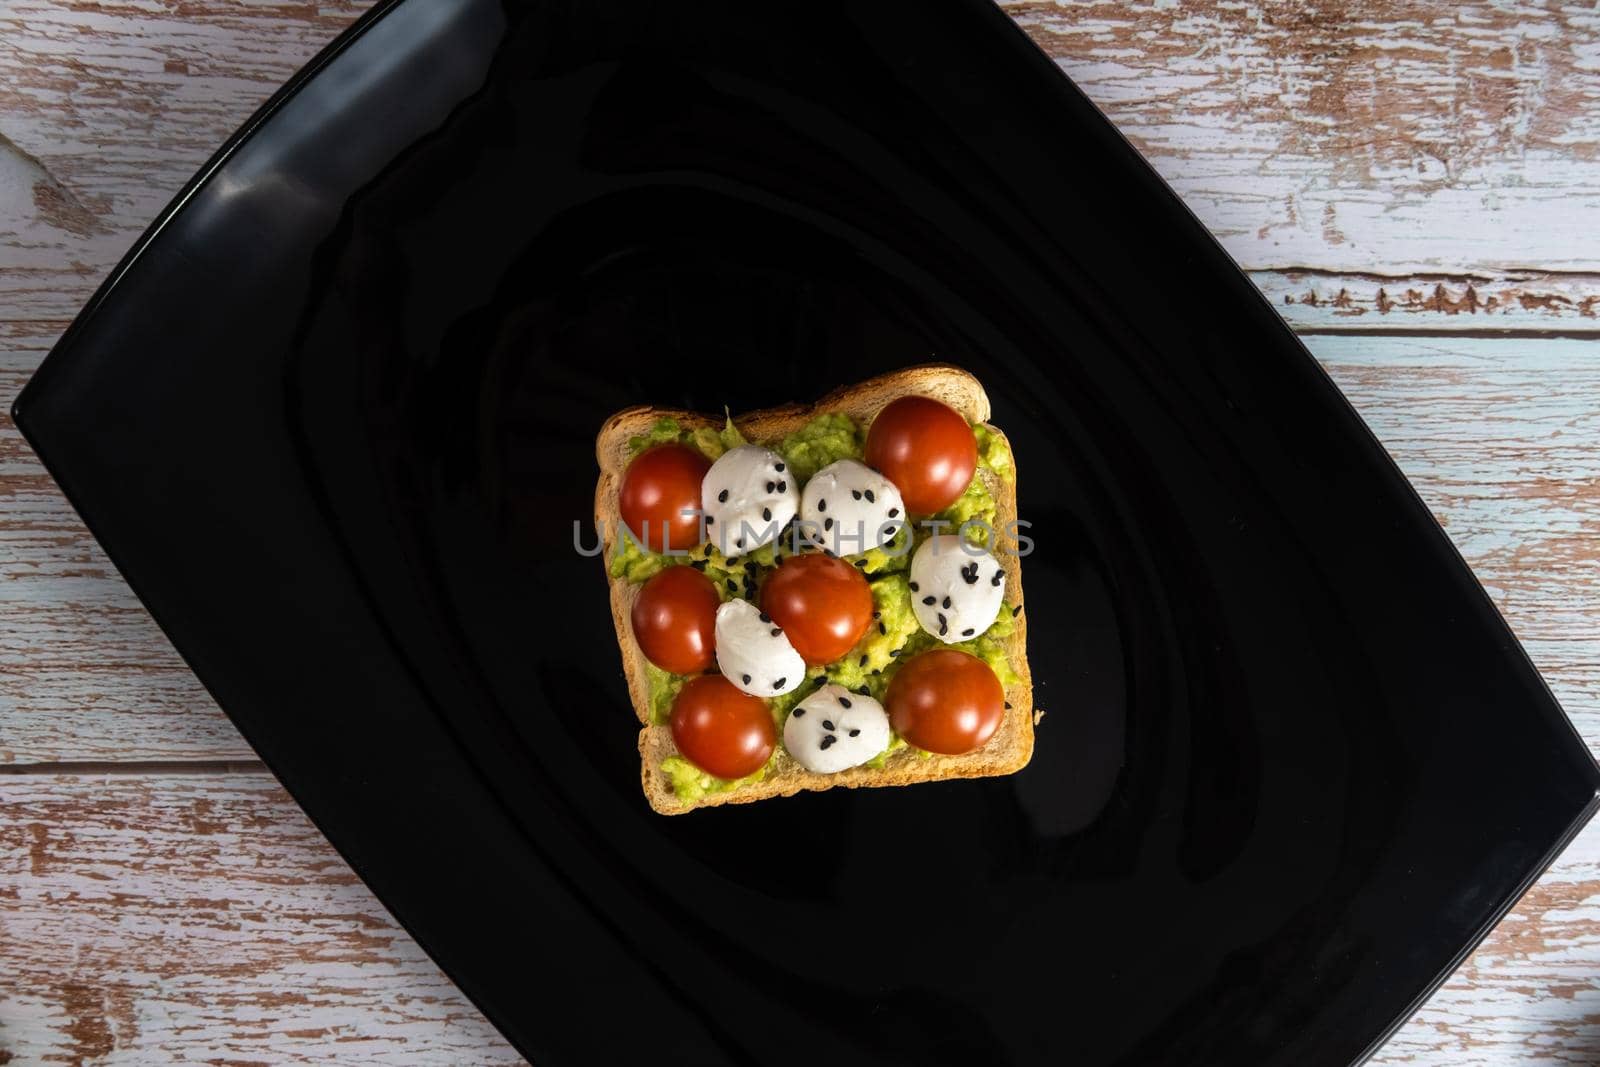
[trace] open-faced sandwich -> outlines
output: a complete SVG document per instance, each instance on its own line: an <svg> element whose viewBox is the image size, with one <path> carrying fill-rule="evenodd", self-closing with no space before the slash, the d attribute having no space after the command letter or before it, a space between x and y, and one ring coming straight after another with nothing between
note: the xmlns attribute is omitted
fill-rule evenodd
<svg viewBox="0 0 1600 1067"><path fill-rule="evenodd" d="M930 365L902 370L836 391L809 407L789 406L721 420L690 412L634 407L610 417L599 434L596 520L604 547L613 616L632 702L639 718L643 789L652 807L663 814L816 790L1010 774L1028 764L1036 715L1026 654L1020 562L1030 544L1016 513L1016 468L1005 436L988 423L989 401L977 379L956 367Z"/></svg>

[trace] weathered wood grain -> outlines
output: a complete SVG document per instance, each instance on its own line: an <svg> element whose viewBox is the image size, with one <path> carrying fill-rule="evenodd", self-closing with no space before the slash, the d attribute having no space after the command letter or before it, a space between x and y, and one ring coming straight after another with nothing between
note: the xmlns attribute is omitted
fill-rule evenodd
<svg viewBox="0 0 1600 1067"><path fill-rule="evenodd" d="M519 1061L392 920L276 785L265 777L220 775L203 777L0 777L0 1056L21 1063L498 1064ZM1600 882L1600 827L1575 841L1558 871L1541 883L1424 1011L1403 1029L1376 1062L1417 1064L1590 1063L1600 1046L1600 978L1594 960L1593 887Z"/></svg>
<svg viewBox="0 0 1600 1067"><path fill-rule="evenodd" d="M1600 264L1600 244L1575 237L1600 206L1600 11L1587 2L1390 0L1313 0L1249 3L1226 0L1005 0L1003 6L1111 118L1240 261L1249 268L1406 272L1457 271L1462 267L1594 271Z"/></svg>
<svg viewBox="0 0 1600 1067"><path fill-rule="evenodd" d="M376 901L275 783L265 776L0 778L0 1064L166 1063L439 1065L517 1063L518 1058Z"/></svg>
<svg viewBox="0 0 1600 1067"><path fill-rule="evenodd" d="M327 0L320 4L210 0L179 3L136 0L9 0L0 6L0 306L8 319L68 318L147 224L221 142L299 66L371 4L369 0Z"/></svg>

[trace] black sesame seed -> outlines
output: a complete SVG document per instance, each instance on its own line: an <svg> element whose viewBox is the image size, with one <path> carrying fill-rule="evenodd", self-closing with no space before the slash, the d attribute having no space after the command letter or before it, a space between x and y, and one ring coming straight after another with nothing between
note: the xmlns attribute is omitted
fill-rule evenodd
<svg viewBox="0 0 1600 1067"><path fill-rule="evenodd" d="M838 699L838 703L843 707L847 709L852 707L851 701L847 698L841 696Z"/></svg>
<svg viewBox="0 0 1600 1067"><path fill-rule="evenodd" d="M869 655L862 655L858 662L858 666L866 666L869 661Z"/></svg>
<svg viewBox="0 0 1600 1067"><path fill-rule="evenodd" d="M773 684L774 691L782 689L786 681L786 677L776 680Z"/></svg>
<svg viewBox="0 0 1600 1067"><path fill-rule="evenodd" d="M952 602L951 597L947 595L943 598L942 605L945 609L950 609Z"/></svg>
<svg viewBox="0 0 1600 1067"><path fill-rule="evenodd" d="M1020 604L1013 607L1012 616L1015 617L1019 614L1022 609L1022 605Z"/></svg>
<svg viewBox="0 0 1600 1067"><path fill-rule="evenodd" d="M825 520L824 526L824 530L827 531L831 530L833 525L833 519L830 517Z"/></svg>
<svg viewBox="0 0 1600 1067"><path fill-rule="evenodd" d="M769 495L774 492L776 488L776 484L773 480L766 483L766 491Z"/></svg>
<svg viewBox="0 0 1600 1067"><path fill-rule="evenodd" d="M922 598L922 603L927 606L931 606L937 603L937 598L931 595Z"/></svg>
<svg viewBox="0 0 1600 1067"><path fill-rule="evenodd" d="M881 610L874 610L872 614L872 618L877 619L881 617Z"/></svg>
<svg viewBox="0 0 1600 1067"><path fill-rule="evenodd" d="M913 592L917 592L919 589L918 582L912 581L909 585L910 590Z"/></svg>
<svg viewBox="0 0 1600 1067"><path fill-rule="evenodd" d="M745 573L753 575L758 569L758 565L753 561L747 561L743 566Z"/></svg>
<svg viewBox="0 0 1600 1067"><path fill-rule="evenodd" d="M778 462L775 466L775 471L780 473L785 470L785 464L782 462Z"/></svg>
<svg viewBox="0 0 1600 1067"><path fill-rule="evenodd" d="M725 489L719 492L718 498L719 502L726 503L730 494L729 489Z"/></svg>
<svg viewBox="0 0 1600 1067"><path fill-rule="evenodd" d="M857 559L854 564L857 568L864 570L867 568L867 561L864 559Z"/></svg>
<svg viewBox="0 0 1600 1067"><path fill-rule="evenodd" d="M819 499L817 506L817 510L820 512L825 512L826 508L826 499Z"/></svg>
<svg viewBox="0 0 1600 1067"><path fill-rule="evenodd" d="M770 508L764 507L762 511L762 517L764 521L771 521L771 512Z"/></svg>
<svg viewBox="0 0 1600 1067"><path fill-rule="evenodd" d="M1005 709L1009 710L1012 708L1012 704L1007 700L1004 704Z"/></svg>
<svg viewBox="0 0 1600 1067"><path fill-rule="evenodd" d="M713 525L715 520L713 516L705 515L705 521L707 526ZM709 545L708 547L708 554L709 552Z"/></svg>
<svg viewBox="0 0 1600 1067"><path fill-rule="evenodd" d="M706 560L695 560L691 562L691 566L700 571L704 571L707 565Z"/></svg>
<svg viewBox="0 0 1600 1067"><path fill-rule="evenodd" d="M975 632L975 628L968 628L962 631L962 636L967 637L973 636Z"/></svg>
<svg viewBox="0 0 1600 1067"><path fill-rule="evenodd" d="M791 714L795 717L803 717L806 709L803 707L796 707Z"/></svg>
<svg viewBox="0 0 1600 1067"><path fill-rule="evenodd" d="M861 491L857 490L852 490L852 495L854 499L858 500L862 499L863 495Z"/></svg>
<svg viewBox="0 0 1600 1067"><path fill-rule="evenodd" d="M787 490L787 480L779 480L777 483L777 491L784 494Z"/></svg>
<svg viewBox="0 0 1600 1067"><path fill-rule="evenodd" d="M886 624L880 621L878 627L880 635L886 635L887 631Z"/></svg>
<svg viewBox="0 0 1600 1067"><path fill-rule="evenodd" d="M866 685L861 685L856 691L859 695L870 696L871 691L870 687Z"/></svg>
<svg viewBox="0 0 1600 1067"><path fill-rule="evenodd" d="M737 591L739 587L738 582L734 579L730 578L725 581L729 591Z"/></svg>
<svg viewBox="0 0 1600 1067"><path fill-rule="evenodd" d="M894 508L890 508L887 514L890 518L899 517L900 509L896 507Z"/></svg>
<svg viewBox="0 0 1600 1067"><path fill-rule="evenodd" d="M991 582L992 586L1000 586L1004 579L1004 570L997 570Z"/></svg>
<svg viewBox="0 0 1600 1067"><path fill-rule="evenodd" d="M772 620L768 614L764 612L758 612L758 620L763 623L770 623Z"/></svg>
<svg viewBox="0 0 1600 1067"><path fill-rule="evenodd" d="M859 736L860 732L861 732L859 728L854 728L849 731L849 736L854 737Z"/></svg>
<svg viewBox="0 0 1600 1067"><path fill-rule="evenodd" d="M960 573L967 584L975 584L978 579L978 564L975 562L962 568Z"/></svg>
<svg viewBox="0 0 1600 1067"><path fill-rule="evenodd" d="M751 675L747 673L742 675L742 680L745 684L749 684L751 681Z"/></svg>
<svg viewBox="0 0 1600 1067"><path fill-rule="evenodd" d="M770 631L770 635L774 637L779 637L782 633L781 628L777 627L773 627Z"/></svg>
<svg viewBox="0 0 1600 1067"><path fill-rule="evenodd" d="M836 736L831 734L824 736L819 747L824 750L830 747L836 740Z"/></svg>
<svg viewBox="0 0 1600 1067"><path fill-rule="evenodd" d="M869 489L864 492L865 499L869 502L875 502L875 496L872 490Z"/></svg>
<svg viewBox="0 0 1600 1067"><path fill-rule="evenodd" d="M898 657L901 653L902 649L894 649L889 652L889 656L892 658Z"/></svg>
<svg viewBox="0 0 1600 1067"><path fill-rule="evenodd" d="M946 635L948 631L947 620L943 614L938 614L939 630L939 635L941 636Z"/></svg>
<svg viewBox="0 0 1600 1067"><path fill-rule="evenodd" d="M742 536L741 538L737 539L735 543L735 547L742 550L745 546L745 540Z"/></svg>
<svg viewBox="0 0 1600 1067"><path fill-rule="evenodd" d="M828 731L835 731L835 724L830 720L825 719L822 723L823 728Z"/></svg>

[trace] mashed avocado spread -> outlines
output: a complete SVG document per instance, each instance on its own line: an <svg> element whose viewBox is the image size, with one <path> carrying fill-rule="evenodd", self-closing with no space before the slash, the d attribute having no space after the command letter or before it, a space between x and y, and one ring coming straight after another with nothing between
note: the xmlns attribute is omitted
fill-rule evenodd
<svg viewBox="0 0 1600 1067"><path fill-rule="evenodd" d="M833 664L808 670L806 684L767 703L780 733L790 710L820 684L835 683L882 701L898 663L939 643L916 623L907 576L915 544L930 531L906 528L889 544L856 556L872 590L875 617L865 636L849 654ZM624 535L613 543L610 575L639 584L671 565L690 565L705 572L725 600L737 595L755 601L762 579L792 547L788 535L730 562L709 542L679 556L649 552ZM773 445L802 484L824 467L841 459L862 459L866 429L845 413L822 414ZM685 429L675 419L663 418L628 442L633 455L656 444L676 442L694 447L713 460L747 441L729 417L721 430L704 427ZM684 805L765 778L772 761L746 779L726 780L707 774L676 754L660 765ZM1001 643L1014 631L1013 608L1003 604L993 626L974 640L948 646L983 658L1007 688L1020 680ZM983 479L975 477L960 498L938 516L951 532L974 520L993 528L998 508ZM1015 477L1012 456L1003 439L983 426L974 426L979 465L1009 484ZM647 663L651 723L665 724L684 679ZM886 749L865 765L881 770L892 753L910 746L894 735ZM968 533L975 542L984 540L984 530L975 528Z"/></svg>
<svg viewBox="0 0 1600 1067"><path fill-rule="evenodd" d="M782 439L773 449L783 457L796 478L803 484L824 467L843 459L861 460L865 442L865 430L848 415L834 413L817 416L799 430Z"/></svg>

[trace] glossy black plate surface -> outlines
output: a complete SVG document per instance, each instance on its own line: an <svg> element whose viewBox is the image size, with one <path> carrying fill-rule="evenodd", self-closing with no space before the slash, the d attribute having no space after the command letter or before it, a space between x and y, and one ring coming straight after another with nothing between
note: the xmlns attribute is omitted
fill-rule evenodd
<svg viewBox="0 0 1600 1067"><path fill-rule="evenodd" d="M382 899L516 1044L538 1063L1348 1063L1369 1050L1495 921L1590 811L1597 769L1483 593L1388 459L1272 310L1137 156L1000 12L979 1L780 4L411 0L383 5L247 126L97 296L18 402L18 421L144 601L249 740ZM663 819L646 808L600 563L574 553L572 524L591 515L594 435L606 414L635 402L734 412L818 396L835 385L936 357L980 376L1018 455L1020 503L1039 547L1024 564L1037 703L1047 711L1032 766L1014 778L816 795Z"/></svg>

